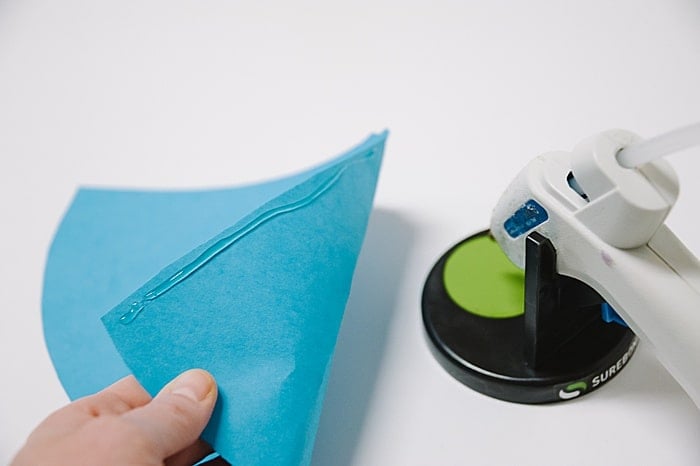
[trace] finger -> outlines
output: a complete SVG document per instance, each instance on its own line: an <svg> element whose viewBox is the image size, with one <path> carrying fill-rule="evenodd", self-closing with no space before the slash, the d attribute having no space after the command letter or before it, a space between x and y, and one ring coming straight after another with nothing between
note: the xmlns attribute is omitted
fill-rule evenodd
<svg viewBox="0 0 700 466"><path fill-rule="evenodd" d="M97 417L105 415L119 415L146 404L151 400L151 397L132 375L125 377L106 388L96 394L80 399L74 403L76 409L80 409L86 414L91 417Z"/></svg>
<svg viewBox="0 0 700 466"><path fill-rule="evenodd" d="M195 443L210 418L216 401L217 393L216 385L211 375L206 371L199 369L193 369L185 372L165 386L157 396L149 403L126 413L121 417L125 420L135 423L143 433L143 440L150 444L162 459L167 458Z"/></svg>
<svg viewBox="0 0 700 466"><path fill-rule="evenodd" d="M150 401L151 397L140 385L132 375L120 380L96 394L82 398L56 411L46 418L41 424L42 429L37 429L36 433L41 434L53 433L57 436L76 429L83 425L87 420L104 415L118 415L137 407L142 406Z"/></svg>
<svg viewBox="0 0 700 466"><path fill-rule="evenodd" d="M199 438L194 444L175 454L165 461L165 466L190 466L197 463L213 452L212 448L209 444Z"/></svg>
<svg viewBox="0 0 700 466"><path fill-rule="evenodd" d="M150 402L152 398L148 392L143 388L133 375L130 375L118 381L98 394L106 392L114 393L116 395L121 399L132 409L142 406Z"/></svg>

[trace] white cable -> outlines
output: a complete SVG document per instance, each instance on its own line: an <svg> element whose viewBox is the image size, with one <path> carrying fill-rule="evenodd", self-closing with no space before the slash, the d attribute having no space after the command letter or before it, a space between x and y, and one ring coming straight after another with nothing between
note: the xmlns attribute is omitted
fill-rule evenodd
<svg viewBox="0 0 700 466"><path fill-rule="evenodd" d="M692 125L686 126L623 148L617 155L617 160L620 165L626 168L632 168L640 166L664 156L696 145L700 145L700 122Z"/></svg>

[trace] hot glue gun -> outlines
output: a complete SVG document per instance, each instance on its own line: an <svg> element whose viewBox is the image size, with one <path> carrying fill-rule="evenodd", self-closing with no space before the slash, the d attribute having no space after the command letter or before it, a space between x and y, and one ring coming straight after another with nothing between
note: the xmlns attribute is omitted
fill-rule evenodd
<svg viewBox="0 0 700 466"><path fill-rule="evenodd" d="M659 156L698 143L700 124L645 141L629 131L612 130L591 137L578 144L572 152L551 152L537 157L526 166L509 186L493 211L490 232L510 260L521 269L526 265L526 239L536 233L549 240L556 251L556 273L588 284L618 314L644 344L652 348L660 361L687 392L696 405L700 407L700 262L664 223L677 198L679 190L678 179L670 164Z"/></svg>

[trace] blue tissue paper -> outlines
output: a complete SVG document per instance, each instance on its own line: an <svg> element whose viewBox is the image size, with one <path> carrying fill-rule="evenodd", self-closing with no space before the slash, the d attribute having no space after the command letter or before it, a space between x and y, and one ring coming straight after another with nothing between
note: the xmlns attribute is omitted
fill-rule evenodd
<svg viewBox="0 0 700 466"><path fill-rule="evenodd" d="M334 346L368 220L387 133L373 136L350 152L312 171L264 185L219 191L172 193L81 190L65 217L52 245L46 269L43 307L46 342L63 385L72 399L96 391L131 371L151 394L183 370L197 366L211 371L219 385L219 403L203 436L229 463L245 465L269 464L284 465L309 464ZM102 318L104 328L100 326L97 317L113 306Z"/></svg>

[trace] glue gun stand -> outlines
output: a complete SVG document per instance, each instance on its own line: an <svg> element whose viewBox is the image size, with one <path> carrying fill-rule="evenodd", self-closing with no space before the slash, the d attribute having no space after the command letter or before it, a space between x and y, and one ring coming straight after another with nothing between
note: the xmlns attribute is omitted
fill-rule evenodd
<svg viewBox="0 0 700 466"><path fill-rule="evenodd" d="M456 379L475 390L492 397L512 402L533 404L571 400L599 388L615 376L627 363L637 345L637 338L626 326L604 322L600 310L608 307L597 292L584 283L556 273L556 252L551 242L539 233L533 232L527 237L524 294L524 313L504 318L487 317L463 308L451 298L445 284L445 264L456 250L467 243L480 239L480 247L498 248L497 255L502 253L496 241L485 231L466 239L449 250L434 266L427 279L422 296L423 319L432 352L441 365ZM478 273L481 264L470 264ZM494 275L493 280L503 279Z"/></svg>

